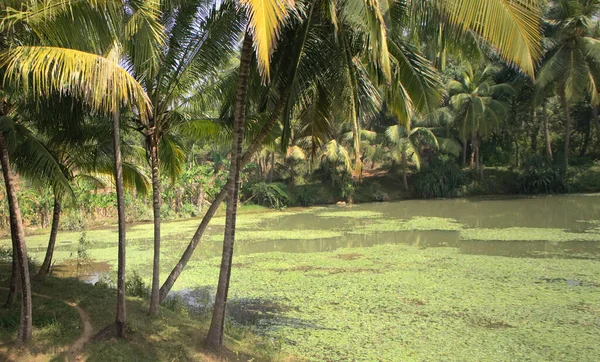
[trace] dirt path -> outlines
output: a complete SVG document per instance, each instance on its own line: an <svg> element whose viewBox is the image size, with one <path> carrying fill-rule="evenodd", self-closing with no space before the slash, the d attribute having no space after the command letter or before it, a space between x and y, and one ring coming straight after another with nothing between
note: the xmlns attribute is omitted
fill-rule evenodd
<svg viewBox="0 0 600 362"><path fill-rule="evenodd" d="M82 360L81 353L85 344L92 338L93 334L93 327L89 316L80 306L73 302L52 297L47 295L36 293L32 293L32 295L38 297L48 299L52 299L59 300L71 307L75 309L79 314L81 321L83 325L83 331L80 337L68 348L67 357L69 361L78 361ZM0 290L10 290L4 287L0 287ZM12 360L12 356L8 356L8 360Z"/></svg>

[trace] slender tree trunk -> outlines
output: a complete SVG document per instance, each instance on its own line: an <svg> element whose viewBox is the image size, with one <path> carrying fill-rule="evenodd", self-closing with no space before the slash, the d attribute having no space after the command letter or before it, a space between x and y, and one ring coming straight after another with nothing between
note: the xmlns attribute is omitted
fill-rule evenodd
<svg viewBox="0 0 600 362"><path fill-rule="evenodd" d="M591 125L592 121L590 119L585 126L584 133L584 139L583 143L581 147L579 157L584 157L587 152L587 150L589 146L591 135Z"/></svg>
<svg viewBox="0 0 600 362"><path fill-rule="evenodd" d="M481 142L481 137L477 132L476 137L476 169L478 172L480 180L483 180L483 166L481 152L480 148Z"/></svg>
<svg viewBox="0 0 600 362"><path fill-rule="evenodd" d="M571 129L571 122L570 107L563 90L562 89L560 97L563 107L565 113L565 117L564 152L564 171L568 170L569 158L570 143Z"/></svg>
<svg viewBox="0 0 600 362"><path fill-rule="evenodd" d="M544 138L546 151L546 155L549 161L552 161L553 157L552 152L551 138L550 133L548 122L547 112L546 107L546 102L545 100L542 104L542 118L543 124Z"/></svg>
<svg viewBox="0 0 600 362"><path fill-rule="evenodd" d="M272 152L271 157L270 173L269 180L271 182L273 182L273 178L275 162L275 152Z"/></svg>
<svg viewBox="0 0 600 362"><path fill-rule="evenodd" d="M14 235L16 254L18 263L17 265L21 287L21 314L19 327L15 344L18 346L26 345L31 341L32 333L32 312L31 289L26 246L24 232L19 205L13 178L11 171L8 152L4 135L0 134L0 158L5 184L11 222L11 235Z"/></svg>
<svg viewBox="0 0 600 362"><path fill-rule="evenodd" d="M54 203L52 223L50 235L47 249L45 257L43 262L35 278L42 281L48 273L49 273L52 261L55 244L58 232L60 219L61 209L61 203L60 198L55 192L54 199Z"/></svg>
<svg viewBox="0 0 600 362"><path fill-rule="evenodd" d="M354 178L360 182L362 179L362 171L361 146L360 141L361 137L360 132L360 126L358 118L358 107L354 105L355 101L354 97L352 97L353 110L352 114L353 122L353 141L355 161Z"/></svg>
<svg viewBox="0 0 600 362"><path fill-rule="evenodd" d="M117 200L118 228L118 259L117 282L117 306L115 323L117 336L121 337L125 337L126 309L126 294L125 287L126 265L126 219L124 197L123 175L119 123L119 115L116 111L113 116L113 140L114 162L115 181Z"/></svg>
<svg viewBox="0 0 600 362"><path fill-rule="evenodd" d="M155 316L159 313L160 293L160 257L161 235L160 229L161 227L161 217L160 215L161 201L159 167L158 142L156 133L148 136L150 144L150 155L152 171L153 206L154 228L154 246L153 271L151 297L149 312L150 316Z"/></svg>
<svg viewBox="0 0 600 362"><path fill-rule="evenodd" d="M473 167L471 168L476 167L475 162L477 146L477 143L475 134L473 134L471 144L472 147L470 159L470 166Z"/></svg>
<svg viewBox="0 0 600 362"><path fill-rule="evenodd" d="M19 269L18 265L17 244L17 235L11 231L12 251L11 276L10 280L9 291L6 302L4 306L9 307L15 304L17 299L18 291L20 283L19 280ZM16 228L12 223L13 219L9 219L9 223L11 230L16 230Z"/></svg>
<svg viewBox="0 0 600 362"><path fill-rule="evenodd" d="M596 138L597 148L600 152L600 124L598 114L598 105L592 105L592 115L593 113L592 122L594 127L596 131Z"/></svg>
<svg viewBox="0 0 600 362"><path fill-rule="evenodd" d="M466 138L463 142L462 159L462 166L465 167L466 167L467 149L467 143Z"/></svg>
<svg viewBox="0 0 600 362"><path fill-rule="evenodd" d="M407 172L406 171L407 166L407 162L406 153L404 152L402 152L402 169L403 183L405 191L408 191Z"/></svg>
<svg viewBox="0 0 600 362"><path fill-rule="evenodd" d="M223 187L210 206L186 249L180 259L172 270L160 289L160 302L164 301L181 273L189 261L198 245L212 218L215 214L226 196L230 186L228 181ZM265 124L260 132L246 151L242 159L241 167L245 166L250 160L252 156L261 146L279 119L282 113L287 101L289 93L283 91L278 102L269 119Z"/></svg>
<svg viewBox="0 0 600 362"><path fill-rule="evenodd" d="M245 116L247 90L249 75L253 52L251 35L247 32L243 42L240 58L239 80L234 109L233 140L232 142L231 163L228 182L229 186L222 259L219 278L212 319L206 342L209 347L218 348L223 347L225 317L231 271L235 235L238 194L240 186L240 175Z"/></svg>
<svg viewBox="0 0 600 362"><path fill-rule="evenodd" d="M533 153L537 153L539 127L537 127L537 122L534 121L537 119L537 113L534 108L532 115L532 119L531 124L532 124L530 136L531 144L531 148Z"/></svg>

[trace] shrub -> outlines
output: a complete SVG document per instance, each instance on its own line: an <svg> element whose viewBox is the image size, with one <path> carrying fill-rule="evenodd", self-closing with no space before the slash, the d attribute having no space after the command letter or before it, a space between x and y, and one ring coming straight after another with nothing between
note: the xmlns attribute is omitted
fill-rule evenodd
<svg viewBox="0 0 600 362"><path fill-rule="evenodd" d="M461 188L465 182L465 178L463 173L459 166L449 156L443 155L439 155L432 159L431 163L423 168L416 176L416 193L421 198L435 198L452 197L457 196Z"/></svg>
<svg viewBox="0 0 600 362"><path fill-rule="evenodd" d="M280 209L286 206L290 203L290 199L286 185L282 183L276 183L258 182L249 184L245 187L244 194L248 196L246 201L252 201L256 204L273 208Z"/></svg>
<svg viewBox="0 0 600 362"><path fill-rule="evenodd" d="M524 194L547 194L564 193L569 192L570 188L567 178L564 171L561 167L552 164L545 158L541 156L533 156L526 161L520 174L517 178L518 192Z"/></svg>
<svg viewBox="0 0 600 362"><path fill-rule="evenodd" d="M390 197L381 184L374 182L368 182L366 179L361 185L360 183L356 189L354 197L354 202L378 202L389 201Z"/></svg>
<svg viewBox="0 0 600 362"><path fill-rule="evenodd" d="M60 222L60 230L67 231L79 231L83 230L87 228L87 221L83 214L79 209L75 209L71 208L61 217Z"/></svg>
<svg viewBox="0 0 600 362"><path fill-rule="evenodd" d="M138 273L135 270L132 274L132 276L127 279L125 284L126 288L126 293L129 295L144 298L149 298L151 292L150 287L148 287Z"/></svg>

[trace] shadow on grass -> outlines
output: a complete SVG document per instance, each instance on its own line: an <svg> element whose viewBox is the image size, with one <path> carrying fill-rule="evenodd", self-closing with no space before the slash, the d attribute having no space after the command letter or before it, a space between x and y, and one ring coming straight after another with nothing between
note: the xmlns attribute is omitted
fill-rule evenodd
<svg viewBox="0 0 600 362"><path fill-rule="evenodd" d="M85 361L219 361L223 360L230 361L246 360L264 361L281 359L276 348L256 347L265 345L261 339L252 333L245 333L241 336L227 337L226 344L230 349L220 351L216 353L208 351L203 346L209 323L204 314L193 314L174 303L170 308L162 307L159 317L151 318L147 315L148 303L144 298L127 298L127 335L125 339L92 340L84 348L82 356ZM76 279L48 277L43 282L32 281L33 292L50 296L55 299L33 297L33 322L34 328L33 341L27 351L13 351L12 347L19 321L20 309L18 304L10 308L0 308L0 360L15 360L19 361L40 360L64 361L69 359L68 348L82 333L82 322L76 310L62 302L66 300L77 303L89 316L95 333L113 321L115 317L116 290L105 286L86 284ZM0 264L0 285L7 285L11 273L8 265ZM0 303L6 298L6 291L0 291Z"/></svg>

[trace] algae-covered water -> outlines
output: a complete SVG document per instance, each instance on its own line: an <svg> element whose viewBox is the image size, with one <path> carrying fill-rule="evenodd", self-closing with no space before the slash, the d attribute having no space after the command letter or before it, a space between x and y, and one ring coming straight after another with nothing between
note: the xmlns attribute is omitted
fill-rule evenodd
<svg viewBox="0 0 600 362"><path fill-rule="evenodd" d="M231 288L230 316L235 323L244 325L278 343L285 352L309 360L482 360L595 361L600 357L600 195L571 195L527 198L486 198L392 202L341 207L335 206L241 214L239 218ZM80 244L81 233L60 233L56 254L58 264L54 273L64 276L76 276L94 283L102 274L111 273L116 263L116 229L88 231ZM200 309L209 304L217 281L224 218L214 220L202 243L175 286L175 293ZM128 268L145 277L151 275L152 245L152 224L139 224L128 227ZM163 224L163 276L171 269L186 246L199 221L189 220ZM27 239L30 255L41 261L47 236L34 236Z"/></svg>

